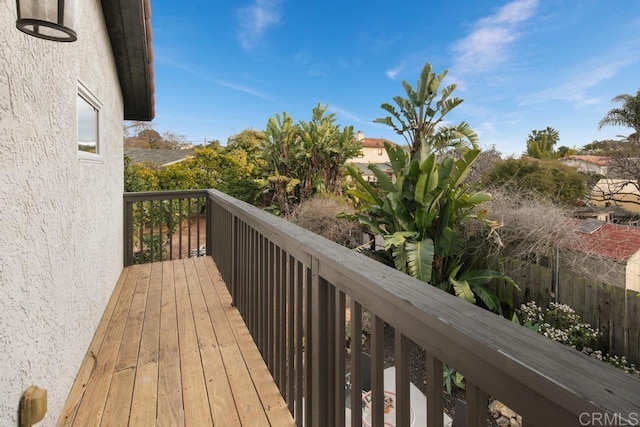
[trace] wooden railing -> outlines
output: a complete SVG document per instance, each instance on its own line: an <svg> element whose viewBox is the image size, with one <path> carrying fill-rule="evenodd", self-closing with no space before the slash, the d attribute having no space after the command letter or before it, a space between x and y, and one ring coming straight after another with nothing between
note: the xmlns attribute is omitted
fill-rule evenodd
<svg viewBox="0 0 640 427"><path fill-rule="evenodd" d="M455 369L466 377L466 406L464 423L469 426L486 426L488 396L499 400L521 415L526 426L634 425L640 416L640 380L616 369L470 304L261 210L214 190L209 190L207 200L207 252L212 255L262 355L299 426L344 426L346 414L353 426L362 424L360 393L353 393L350 416L345 409L346 376L349 372L351 390L362 390L362 342L359 338L364 312L371 314L371 425L382 426L384 414L384 385L383 381L385 332L394 329L395 339L394 357L397 425L410 425L409 349L411 342L422 348L426 364L425 383L427 418L414 425L442 426L443 422L443 363ZM345 347L347 335L352 336L349 357Z"/></svg>
<svg viewBox="0 0 640 427"><path fill-rule="evenodd" d="M124 193L124 266L140 263L177 259L205 255L206 225L206 208L207 190L189 190L183 191Z"/></svg>

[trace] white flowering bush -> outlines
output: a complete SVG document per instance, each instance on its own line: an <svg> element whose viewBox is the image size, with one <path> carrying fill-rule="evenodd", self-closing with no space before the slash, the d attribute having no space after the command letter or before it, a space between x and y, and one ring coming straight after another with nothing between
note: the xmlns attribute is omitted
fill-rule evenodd
<svg viewBox="0 0 640 427"><path fill-rule="evenodd" d="M633 363L631 363L627 360L625 356L620 357L615 355L611 355L607 353L604 353L600 350L594 350L586 346L582 351L582 352L594 358L605 362L632 375L640 376L640 370L636 369Z"/></svg>
<svg viewBox="0 0 640 427"><path fill-rule="evenodd" d="M619 357L614 355L604 354L599 350L592 350L598 338L602 335L600 331L596 330L588 323L584 323L578 314L568 305L551 302L548 309L539 308L535 302L529 302L522 305L518 312L522 324L528 325L529 328L549 338L578 350L590 356L608 363L633 375L640 375L640 371L624 357Z"/></svg>
<svg viewBox="0 0 640 427"><path fill-rule="evenodd" d="M600 332L592 328L590 324L582 322L580 318L571 307L565 304L550 303L549 308L545 309L538 307L535 302L530 302L521 305L519 312L523 323L530 323L538 326L538 333L559 342L582 351L583 348L595 344L596 340L601 336Z"/></svg>

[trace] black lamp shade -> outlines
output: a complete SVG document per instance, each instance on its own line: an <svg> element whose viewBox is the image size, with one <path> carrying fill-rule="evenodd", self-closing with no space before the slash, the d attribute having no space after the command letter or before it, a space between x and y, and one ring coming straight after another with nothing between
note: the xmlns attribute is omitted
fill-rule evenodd
<svg viewBox="0 0 640 427"><path fill-rule="evenodd" d="M54 41L67 42L71 42L77 40L77 36L75 31L76 9L76 0L17 0L17 5L18 17L16 24L18 29L30 35L40 38Z"/></svg>

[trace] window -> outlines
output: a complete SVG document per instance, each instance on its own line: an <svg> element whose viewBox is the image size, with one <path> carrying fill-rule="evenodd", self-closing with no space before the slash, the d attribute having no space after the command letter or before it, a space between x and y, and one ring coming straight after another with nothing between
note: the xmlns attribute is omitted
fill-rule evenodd
<svg viewBox="0 0 640 427"><path fill-rule="evenodd" d="M377 152L379 156L382 156L383 152L383 151L382 149L378 149Z"/></svg>
<svg viewBox="0 0 640 427"><path fill-rule="evenodd" d="M98 98L94 96L82 82L78 82L77 107L77 133L78 155L79 159L91 161L101 161L100 132L100 116L99 112L102 105Z"/></svg>

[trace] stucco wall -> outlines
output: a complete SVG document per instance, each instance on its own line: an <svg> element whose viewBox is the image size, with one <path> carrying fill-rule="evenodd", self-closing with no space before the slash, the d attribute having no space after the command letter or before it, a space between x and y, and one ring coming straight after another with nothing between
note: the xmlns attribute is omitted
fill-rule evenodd
<svg viewBox="0 0 640 427"><path fill-rule="evenodd" d="M626 269L626 289L629 290L640 292L640 251L634 254L627 262Z"/></svg>
<svg viewBox="0 0 640 427"><path fill-rule="evenodd" d="M596 174L606 176L608 171L606 166L597 165L593 163L578 159L568 158L563 158L559 160L566 165L575 168L579 171L586 174Z"/></svg>
<svg viewBox="0 0 640 427"><path fill-rule="evenodd" d="M376 164L385 163L389 163L389 158L384 147L379 148L369 147L362 147L361 151L363 156L351 159L351 160L355 162L366 163L378 163ZM382 154L379 154L380 150Z"/></svg>
<svg viewBox="0 0 640 427"><path fill-rule="evenodd" d="M35 384L48 390L49 409L43 425L54 425L122 267L122 98L99 0L78 1L78 41L70 44L40 40L21 33L15 28L16 2L0 2L0 375L0 426L17 426L18 403L22 393L28 386ZM78 160L77 149L76 102L78 79L82 80L102 102L101 121L102 163L86 163Z"/></svg>
<svg viewBox="0 0 640 427"><path fill-rule="evenodd" d="M591 194L591 201L594 206L601 207L617 206L634 213L640 213L640 194L638 193L637 184L634 180L608 179L600 179L597 184L593 187Z"/></svg>

